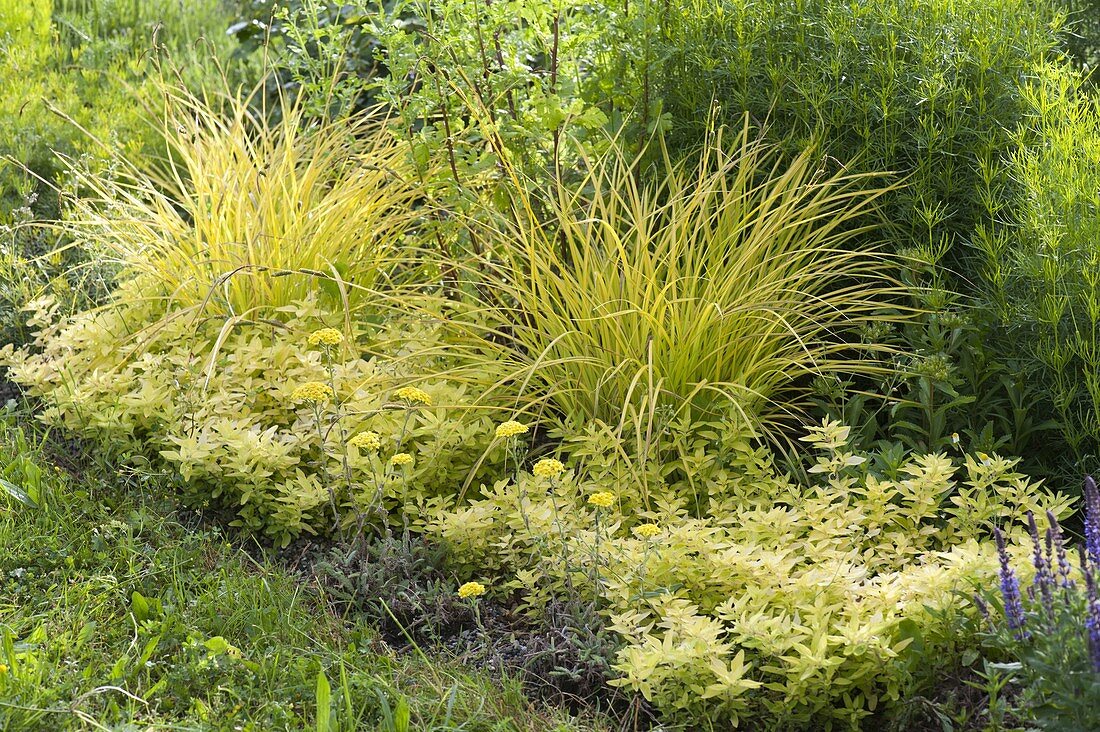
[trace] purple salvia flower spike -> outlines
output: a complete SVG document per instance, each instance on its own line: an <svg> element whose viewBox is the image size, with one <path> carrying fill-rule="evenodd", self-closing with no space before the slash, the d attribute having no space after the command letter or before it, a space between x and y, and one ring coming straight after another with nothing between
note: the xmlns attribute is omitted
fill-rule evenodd
<svg viewBox="0 0 1100 732"><path fill-rule="evenodd" d="M1004 604L1006 618L1009 629L1014 631L1017 638L1026 637L1024 609L1018 581L1011 567L1003 535L999 528L995 527L994 532L1000 565L1000 588Z"/></svg>
<svg viewBox="0 0 1100 732"><path fill-rule="evenodd" d="M1068 591L1074 587L1074 583L1071 577L1072 568L1069 560L1064 536L1057 518L1049 509L1046 514L1051 527L1058 566L1059 585L1066 591L1065 598L1068 603L1070 597Z"/></svg>
<svg viewBox="0 0 1100 732"><path fill-rule="evenodd" d="M1035 574L1032 585L1028 589L1028 598L1034 602L1037 596L1041 598L1043 608L1049 618L1053 616L1053 574L1048 559L1044 552L1043 542L1040 536L1034 514L1028 510L1027 515L1029 533L1031 537L1033 546L1033 563L1035 570Z"/></svg>
<svg viewBox="0 0 1100 732"><path fill-rule="evenodd" d="M1086 476L1084 483L1085 513L1084 520L1085 542L1089 561L1095 566L1100 567L1100 493L1092 476Z"/></svg>
<svg viewBox="0 0 1100 732"><path fill-rule="evenodd" d="M1094 671L1100 673L1100 599L1098 595L1095 577L1085 557L1085 549L1079 547L1082 555L1082 571L1084 575L1087 591L1087 601L1085 627L1087 632L1090 656Z"/></svg>

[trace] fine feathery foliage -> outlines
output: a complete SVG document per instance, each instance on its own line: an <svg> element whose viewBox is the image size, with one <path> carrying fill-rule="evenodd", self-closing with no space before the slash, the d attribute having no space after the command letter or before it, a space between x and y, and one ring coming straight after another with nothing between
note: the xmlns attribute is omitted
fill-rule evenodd
<svg viewBox="0 0 1100 732"><path fill-rule="evenodd" d="M848 358L842 334L881 318L881 306L894 294L888 257L849 245L874 226L866 215L886 188L874 188L872 176L825 175L813 150L784 163L745 126L727 140L719 133L709 140L698 164L676 164L666 157L654 183L638 179L636 160L613 145L604 157L583 159L588 172L581 186L553 185L546 201L519 184L503 234L501 260L483 265L490 275L488 306L500 328L515 343L510 355L519 361L522 378L563 417L618 423L627 407L642 405L697 412L733 406L748 429L757 430L772 417L797 412L800 380L814 373L875 370L874 360Z"/></svg>
<svg viewBox="0 0 1100 732"><path fill-rule="evenodd" d="M1049 0L961 0L940 3L923 0L752 2L742 0L687 0L667 5L657 39L661 91L675 138L690 147L701 137L708 112L716 106L725 119L736 119L746 112L766 123L773 138L798 151L811 139L818 141L828 155L863 172L892 171L908 182L883 199L882 213L896 250L942 242L951 250L948 266L964 262L964 246L1003 224L1012 184L1003 155L1028 112L1020 84L1056 53L1065 13ZM963 283L970 281L970 271L959 271Z"/></svg>
<svg viewBox="0 0 1100 732"><path fill-rule="evenodd" d="M1094 470L1100 449L1100 244L1100 205L1096 198L1096 180L1100 172L1100 99L1083 86L1081 75L1067 68L1050 65L1027 85L1025 92L1039 145L1019 144L1011 166L1020 190L1015 213L1018 225L1018 236L984 241L985 276L990 298L1006 332L1001 351L1021 356L1043 398L1040 407L1058 420L1063 436L1075 459L1088 461L1082 467Z"/></svg>

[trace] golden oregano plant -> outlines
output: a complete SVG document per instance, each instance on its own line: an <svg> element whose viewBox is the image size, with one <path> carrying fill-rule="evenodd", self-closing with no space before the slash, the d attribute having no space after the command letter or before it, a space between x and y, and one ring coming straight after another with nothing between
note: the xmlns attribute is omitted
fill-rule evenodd
<svg viewBox="0 0 1100 732"><path fill-rule="evenodd" d="M446 543L462 577L475 579L501 593L516 593L531 613L541 614L557 599L573 595L595 604L624 643L613 663L613 685L641 694L671 720L695 729L745 728L776 730L824 724L855 731L873 714L901 702L965 649L958 620L974 613L969 594L997 576L997 557L989 533L995 524L1022 538L1026 511L1066 514L1072 499L1048 492L1014 470L1015 461L988 455L912 454L892 470L848 447L849 429L829 420L809 430L809 483L799 483L776 468L768 451L751 445L735 418L670 429L653 448L693 456L691 475L665 467L648 473L648 491L621 477L623 447L613 435L597 428L570 441L564 465L548 458L484 488L468 505L441 500L428 516L427 533Z"/></svg>

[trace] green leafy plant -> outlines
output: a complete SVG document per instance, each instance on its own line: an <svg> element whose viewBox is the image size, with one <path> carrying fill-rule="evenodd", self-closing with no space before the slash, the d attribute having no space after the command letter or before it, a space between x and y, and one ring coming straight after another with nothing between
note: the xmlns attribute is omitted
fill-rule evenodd
<svg viewBox="0 0 1100 732"><path fill-rule="evenodd" d="M1029 126L1037 130L1038 140L1033 146L1021 139L1011 165L1021 189L1017 203L1018 235L1009 239L987 241L983 247L988 295L1003 326L1002 351L1021 355L1030 378L1041 388L1041 411L1057 419L1072 458L1088 467L1094 465L1100 446L1100 422L1096 421L1100 402L1100 343L1097 326L1100 322L1100 249L1095 245L1100 232L1100 211L1090 186L1100 168L1100 101L1082 89L1080 75L1064 67L1048 66L1025 87L1032 117Z"/></svg>
<svg viewBox="0 0 1100 732"><path fill-rule="evenodd" d="M954 284L972 290L965 246L1004 223L1013 185L1004 154L1030 110L1020 87L1058 48L1064 12L1046 0L967 0L949 3L900 0L856 4L824 0L788 3L709 0L668 4L660 38L662 63L660 89L677 138L689 147L697 143L714 108L723 120L736 120L747 112L796 155L811 139L820 143L824 152L853 172L893 171L906 182L883 198L880 214L899 250L943 241L951 253L946 263L961 274Z"/></svg>
<svg viewBox="0 0 1100 732"><path fill-rule="evenodd" d="M491 586L517 593L532 613L545 613L555 597L584 597L594 604L624 642L613 663L614 685L642 694L669 719L700 727L738 723L758 729L789 729L829 723L857 728L923 686L957 651L958 617L974 613L964 590L996 576L996 553L991 541L978 539L1000 523L1018 533L1026 511L1048 510L1064 516L1072 500L1048 493L1013 470L1015 462L992 456L966 456L961 464L941 454L906 455L899 465L887 466L880 455L859 453L849 445L850 429L830 421L813 428L804 439L813 447L807 461L808 482L797 484L775 468L767 451L748 445L736 418L703 424L661 438L654 448L697 456L694 474L656 472L647 490L621 477L616 438L598 433L574 438L565 456L568 467L545 460L514 478L486 486L468 506L441 504L427 530L449 546L453 562L465 576L492 579ZM688 440L676 448L663 440Z"/></svg>
<svg viewBox="0 0 1100 732"><path fill-rule="evenodd" d="M1024 458L1025 473L1042 476L1049 468L1050 444L1059 427L1058 421L1044 417L1041 405L1044 390L1025 375L1026 354L1004 352L993 340L997 319L985 308L969 303L967 298L950 290L941 267L942 247L908 252L899 265L899 280L904 284L908 300L917 304L917 313L896 323L870 323L861 330L860 339L875 346L888 345L893 368L881 375L843 379L836 375L815 380L815 402L825 413L853 426L853 440L862 445L896 443L913 452L965 450L991 452Z"/></svg>
<svg viewBox="0 0 1100 732"><path fill-rule="evenodd" d="M485 456L492 443L492 425L486 412L469 408L474 400L466 383L446 380L447 361L434 357L387 356L379 352L394 348L423 353L438 337L438 328L411 322L402 342L393 323L372 341L369 325L347 334L338 359L329 360L307 340L329 314L315 303L297 303L279 310L285 322L252 323L225 330L220 321L173 317L152 327L162 315L157 300L143 297L142 290L123 286L114 305L51 323L47 312L41 337L32 348L9 354L11 376L47 402L42 418L80 434L107 439L172 470L179 478L182 493L192 505L228 508L235 514L232 524L267 534L283 545L302 533L332 530L336 512L336 533L353 536L367 526L385 529L389 521L414 521L433 496L490 470L500 455ZM400 395L412 382L425 401L413 404ZM358 442L357 434L374 434L369 444Z"/></svg>

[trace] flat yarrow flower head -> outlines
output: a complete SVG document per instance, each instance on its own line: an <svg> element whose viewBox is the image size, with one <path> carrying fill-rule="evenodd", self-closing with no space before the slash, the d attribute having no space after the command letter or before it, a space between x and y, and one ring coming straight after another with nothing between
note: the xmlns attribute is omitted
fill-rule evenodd
<svg viewBox="0 0 1100 732"><path fill-rule="evenodd" d="M291 400L295 402L305 402L318 403L333 398L334 394L332 388L323 382L313 381L302 384L295 389L291 396Z"/></svg>
<svg viewBox="0 0 1100 732"><path fill-rule="evenodd" d="M331 346L335 346L341 344L344 340L343 334L338 330L334 328L322 328L311 333L308 337L307 342L309 346L316 346L320 345Z"/></svg>
<svg viewBox="0 0 1100 732"><path fill-rule="evenodd" d="M393 392L396 399L402 400L409 404L421 404L427 406L431 406L432 402L430 395L421 389L416 387L404 387Z"/></svg>
<svg viewBox="0 0 1100 732"><path fill-rule="evenodd" d="M564 472L565 467L561 462L555 459L546 458L539 461L533 467L532 472L535 477L542 478L552 478L558 476Z"/></svg>
<svg viewBox="0 0 1100 732"><path fill-rule="evenodd" d="M609 508L615 503L615 496L612 492L602 491L590 495L588 499L588 503L599 508Z"/></svg>
<svg viewBox="0 0 1100 732"><path fill-rule="evenodd" d="M473 582L468 582L459 587L457 594L460 598L467 599L477 598L485 594L486 588L484 585L475 581Z"/></svg>
<svg viewBox="0 0 1100 732"><path fill-rule="evenodd" d="M510 420L500 424L496 429L495 434L497 438L504 439L513 437L524 434L528 432L528 426L516 421Z"/></svg>
<svg viewBox="0 0 1100 732"><path fill-rule="evenodd" d="M413 459L411 455L407 453L396 453L391 458L390 463L396 466L407 466L413 464Z"/></svg>
<svg viewBox="0 0 1100 732"><path fill-rule="evenodd" d="M379 435L375 432L371 431L357 433L348 441L348 445L366 451L375 451L379 449L381 445L381 440Z"/></svg>

